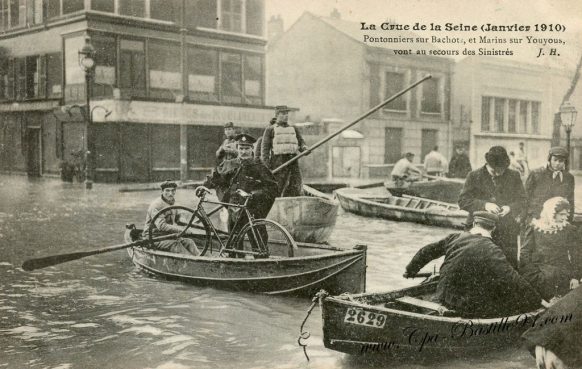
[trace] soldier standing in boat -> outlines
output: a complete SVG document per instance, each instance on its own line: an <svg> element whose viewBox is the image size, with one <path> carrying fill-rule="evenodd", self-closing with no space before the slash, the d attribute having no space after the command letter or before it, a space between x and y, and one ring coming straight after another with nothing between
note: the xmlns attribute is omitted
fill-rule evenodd
<svg viewBox="0 0 582 369"><path fill-rule="evenodd" d="M275 124L266 128L263 135L261 151L261 161L272 170L290 160L300 152L307 150L305 142L297 128L288 124L288 114L290 110L286 105L280 105L275 108L275 116L276 120ZM295 161L276 173L275 176L279 185L279 192L280 196L285 197L300 196L302 193L302 177L298 161Z"/></svg>
<svg viewBox="0 0 582 369"><path fill-rule="evenodd" d="M216 153L217 160L217 164L221 163L225 160L236 158L237 154L235 136L236 131L233 122L227 122L224 127L225 139L219 148Z"/></svg>
<svg viewBox="0 0 582 369"><path fill-rule="evenodd" d="M247 134L240 134L235 137L238 155L235 159L226 160L218 166L211 177L203 184L209 188L224 188L224 194L223 201L238 204L244 203L244 199L237 194L237 190L242 190L253 195L248 204L247 210L256 218L266 218L278 194L278 185L274 176L271 172L260 160L253 157L253 146L255 139ZM248 221L244 212L241 213L244 218L239 221L237 228L233 230L234 222L239 215L241 208L229 207L229 228L231 232L238 232Z"/></svg>
<svg viewBox="0 0 582 369"><path fill-rule="evenodd" d="M263 136L261 135L257 140L254 145L254 157L258 159L261 159L262 147ZM269 126L271 126L275 124L277 120L276 118L272 118L269 123Z"/></svg>
<svg viewBox="0 0 582 369"><path fill-rule="evenodd" d="M492 146L485 155L486 162L484 166L469 173L459 197L459 207L469 213L466 223L467 227L473 224L473 214L477 211L485 211L499 216L500 221L493 235L494 242L501 247L509 262L517 269L517 259L518 249L517 240L520 230L520 221L525 210L526 196L519 172L509 169L510 160L505 148L501 146Z"/></svg>
<svg viewBox="0 0 582 369"><path fill-rule="evenodd" d="M171 209L158 216L153 225L152 222L155 215L165 208L175 204L175 197L177 185L174 181L167 180L160 185L161 189L161 196L153 201L150 205L147 211L145 224L143 234L144 237L149 237L149 233L150 225L152 228L152 236L156 237L168 234L179 233L183 231L185 227L178 225L179 217L178 209ZM180 238L155 242L153 246L155 248L164 251L187 254L198 256L200 253L194 241L190 238L180 237ZM188 229L189 232L194 230Z"/></svg>

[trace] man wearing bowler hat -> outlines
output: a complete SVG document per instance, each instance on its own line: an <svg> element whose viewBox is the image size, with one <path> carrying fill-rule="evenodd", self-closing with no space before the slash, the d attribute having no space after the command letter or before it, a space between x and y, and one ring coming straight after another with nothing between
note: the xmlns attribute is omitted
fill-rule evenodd
<svg viewBox="0 0 582 369"><path fill-rule="evenodd" d="M525 207L526 197L520 175L517 171L509 169L510 160L505 148L501 146L492 146L485 155L486 164L468 174L463 188L459 196L459 205L462 210L466 210L469 214L465 225L470 226L473 222L473 214L477 211L484 211L497 215L500 219L493 236L493 241L500 246L510 263L517 269L517 255L518 251L517 240L520 229L520 223Z"/></svg>
<svg viewBox="0 0 582 369"><path fill-rule="evenodd" d="M531 311L541 307L542 298L525 279L521 277L508 261L501 249L492 240L492 233L500 220L497 215L486 211L475 211L472 215L472 229L461 233L454 233L439 241L425 246L417 252L406 268L405 277L412 277L429 262L444 255L444 260L440 269L440 277L437 287L436 299L447 308L455 310L457 316L486 318L501 317Z"/></svg>
<svg viewBox="0 0 582 369"><path fill-rule="evenodd" d="M217 160L217 164L219 164L226 160L235 158L237 155L235 136L236 134L235 128L233 122L227 122L224 126L225 139L219 148L216 153Z"/></svg>
<svg viewBox="0 0 582 369"><path fill-rule="evenodd" d="M224 196L222 201L239 204L245 203L243 199L235 192L240 189L253 195L249 201L247 209L256 218L266 218L278 194L278 186L275 178L269 169L258 159L254 157L253 146L256 140L252 136L243 133L236 136L237 157L223 162L216 168L211 177L208 178L204 185L210 188L223 188ZM248 221L244 212L240 212L240 208L229 207L229 228L231 232L238 232ZM236 229L233 229L234 223L240 213L243 218L239 222ZM267 239L266 234L262 239Z"/></svg>
<svg viewBox="0 0 582 369"><path fill-rule="evenodd" d="M549 152L547 164L532 171L528 176L525 187L527 198L526 215L525 224L529 224L531 220L539 217L544 203L547 200L554 197L562 197L567 199L571 207L571 212L569 218L572 221L574 209L574 198L575 180L573 175L567 171L568 155L568 151L563 147L552 147Z"/></svg>
<svg viewBox="0 0 582 369"><path fill-rule="evenodd" d="M275 107L275 113L276 123L266 128L263 135L261 151L261 161L268 167L273 170L288 161L301 152L307 150L305 142L297 128L288 124L288 114L290 110L286 105L280 105ZM302 193L302 179L298 161L295 161L276 173L275 176L279 185L279 194L283 197L300 196Z"/></svg>
<svg viewBox="0 0 582 369"><path fill-rule="evenodd" d="M152 236L156 237L168 234L179 233L183 231L185 227L177 224L180 216L177 209L170 209L157 217L154 224L152 224L153 219L159 212L165 208L175 204L175 197L177 185L174 181L166 180L160 185L161 191L161 196L154 200L150 205L147 211L145 224L143 234L144 237L149 237L149 230L152 226ZM177 253L190 254L196 256L200 254L194 241L190 238L180 237L181 238L160 241L154 243L154 247L160 250ZM188 231L194 234L194 230L191 227ZM188 221L188 219L183 220Z"/></svg>

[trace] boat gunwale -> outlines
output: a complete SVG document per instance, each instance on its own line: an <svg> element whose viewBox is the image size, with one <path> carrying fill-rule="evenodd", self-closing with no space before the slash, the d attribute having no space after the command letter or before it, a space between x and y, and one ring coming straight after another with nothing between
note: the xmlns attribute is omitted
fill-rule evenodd
<svg viewBox="0 0 582 369"><path fill-rule="evenodd" d="M339 256L359 255L365 253L366 249L357 249L333 252L320 255L314 255L295 257L284 257L269 259L257 259L251 260L214 256L210 257L204 256L191 256L184 254L173 253L137 246L130 249L138 249L142 252L175 259L180 259L192 261L205 261L227 263L258 264L274 263L279 264L285 262L318 259L324 259L335 258Z"/></svg>
<svg viewBox="0 0 582 369"><path fill-rule="evenodd" d="M430 315L389 308L384 306L367 304L359 301L355 301L354 298L364 298L368 296L384 296L387 294L406 290L407 289L402 289L385 293L372 293L350 294L351 299L340 298L339 296L329 296L324 298L321 305L325 305L326 301L343 305L360 307L366 309L374 309L383 312L391 313L395 315L404 315L413 318L417 318L436 321L449 322L470 321L476 324L490 324L499 321L500 318L507 318L509 323L517 320L517 319L525 314L534 315L538 315L546 309L543 306L536 310L509 316L504 316L492 318L477 318L449 317L434 315Z"/></svg>

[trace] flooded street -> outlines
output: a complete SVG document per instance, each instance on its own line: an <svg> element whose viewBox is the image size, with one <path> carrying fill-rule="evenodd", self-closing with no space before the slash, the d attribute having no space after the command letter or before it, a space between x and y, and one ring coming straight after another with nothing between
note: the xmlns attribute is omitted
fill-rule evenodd
<svg viewBox="0 0 582 369"><path fill-rule="evenodd" d="M35 182L19 176L0 176L0 368L233 368L345 368L390 367L387 363L372 363L325 349L322 340L320 310L316 307L306 326L313 336L307 341L311 363L307 362L296 342L301 322L310 304L308 299L276 297L203 288L154 278L137 270L124 250L98 255L32 272L25 272L19 267L27 258L92 249L123 243L124 225L129 222L142 226L148 204L158 195L158 191L119 193L119 186L98 184L89 192L79 184L66 184L58 180L45 179ZM401 278L404 267L419 248L448 234L451 230L406 223L398 223L341 213L330 242L334 246L350 248L357 243L368 245L367 288L369 292L405 287L420 282ZM425 366L432 368L532 368L535 362L525 350L515 348L483 358L459 359ZM178 190L177 204L193 205L194 190ZM419 365L395 364L394 368L413 368ZM425 270L433 270L431 263Z"/></svg>

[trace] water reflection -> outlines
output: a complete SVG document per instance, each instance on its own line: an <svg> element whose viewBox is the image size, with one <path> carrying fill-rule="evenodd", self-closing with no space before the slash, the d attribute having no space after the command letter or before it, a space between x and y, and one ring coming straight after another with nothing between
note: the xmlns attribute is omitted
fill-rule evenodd
<svg viewBox="0 0 582 369"><path fill-rule="evenodd" d="M107 246L123 242L124 225L129 222L142 225L148 204L158 194L154 192L118 193L118 186L97 184L92 192L84 190L81 185L64 184L56 180L28 181L23 177L0 176L0 351L0 367L17 368L234 368L346 368L387 367L384 361L364 361L323 348L319 308L315 310L306 326L311 333L308 350L312 361L308 365L296 342L300 324L310 303L307 299L275 297L202 288L156 278L137 271L124 251L108 253L28 273L18 268L28 258ZM450 230L404 223L397 223L340 213L337 226L330 240L336 246L351 247L356 243L368 245L368 292L404 287L419 282L401 278L404 267L418 248L447 234ZM488 358L457 359L441 363L426 364L432 368L530 368L534 362L524 350L513 349L507 352L491 354ZM177 202L192 206L194 202L193 190L178 190ZM421 364L392 364L398 368L414 368Z"/></svg>

